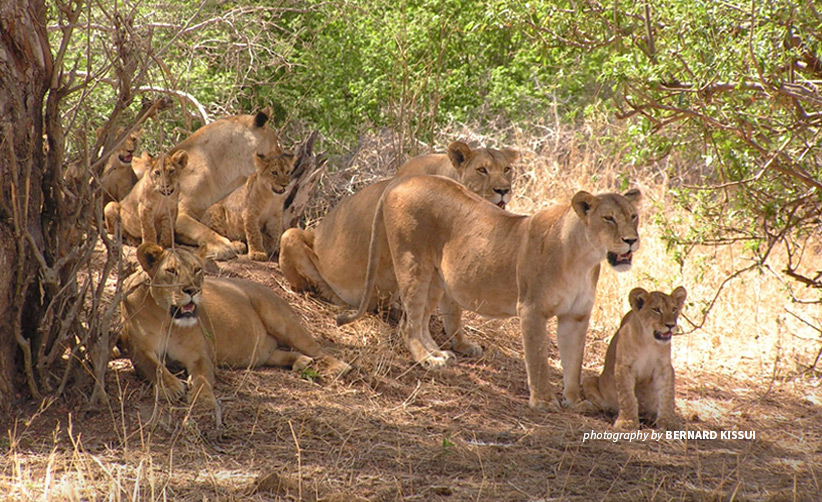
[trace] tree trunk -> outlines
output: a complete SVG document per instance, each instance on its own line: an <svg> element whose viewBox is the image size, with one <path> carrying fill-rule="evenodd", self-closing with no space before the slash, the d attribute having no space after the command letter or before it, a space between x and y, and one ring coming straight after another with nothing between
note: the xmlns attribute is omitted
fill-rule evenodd
<svg viewBox="0 0 822 502"><path fill-rule="evenodd" d="M41 218L43 203L43 181L47 174L43 134L44 99L50 87L53 65L46 32L44 0L3 0L0 4L0 189L2 193L0 200L0 411L7 412L14 398L28 386L28 392L37 397L38 391L30 372L26 370L26 347L34 337L45 307L39 283L40 279L36 250L42 250L45 242Z"/></svg>

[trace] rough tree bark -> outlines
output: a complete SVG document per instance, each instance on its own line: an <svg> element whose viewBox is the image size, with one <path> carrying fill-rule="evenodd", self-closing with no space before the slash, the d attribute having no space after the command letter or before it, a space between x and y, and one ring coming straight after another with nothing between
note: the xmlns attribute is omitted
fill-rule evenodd
<svg viewBox="0 0 822 502"><path fill-rule="evenodd" d="M39 286L38 264L31 250L33 245L42 247L45 242L41 218L46 161L44 150L44 99L49 88L53 67L45 26L46 14L44 0L3 0L0 4L0 189L2 193L0 200L0 411L7 412L15 396L27 384L21 354L35 333L44 307Z"/></svg>

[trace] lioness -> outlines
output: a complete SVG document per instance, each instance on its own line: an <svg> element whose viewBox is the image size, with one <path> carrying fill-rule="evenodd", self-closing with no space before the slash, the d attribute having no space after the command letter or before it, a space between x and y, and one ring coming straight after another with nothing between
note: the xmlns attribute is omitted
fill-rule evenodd
<svg viewBox="0 0 822 502"><path fill-rule="evenodd" d="M169 247L174 241L174 223L177 216L179 193L179 181L188 164L188 154L184 151L178 151L171 155L162 154L153 159L146 154L140 160L146 163L146 173L124 199L120 203L112 201L105 206L104 213L107 230L114 235L119 225L124 239L128 242L154 242Z"/></svg>
<svg viewBox="0 0 822 502"><path fill-rule="evenodd" d="M385 180L368 186L342 201L326 215L314 230L287 229L281 237L279 263L284 275L295 291L314 290L327 300L339 305L358 306L363 294L368 253L368 236L379 199L391 180ZM397 177L421 174L439 174L455 179L494 204L504 206L510 198L513 173L512 165L518 158L518 152L511 149L498 150L487 148L472 149L464 143L458 141L450 144L446 154L431 154L412 158L398 170ZM396 292L396 282L390 256L386 253L380 256L375 285L377 292L368 308L375 309L378 303L392 298Z"/></svg>
<svg viewBox="0 0 822 502"><path fill-rule="evenodd" d="M671 339L687 295L686 288L679 286L669 295L657 291L649 293L641 288L635 288L629 294L631 309L623 318L619 329L610 342L605 359L604 368L600 376L589 377L584 380L583 389L586 398L599 407L619 414L614 427L622 429L635 429L639 427L639 416L643 415L663 428L675 428L677 421L675 410L675 377L671 359Z"/></svg>
<svg viewBox="0 0 822 502"><path fill-rule="evenodd" d="M248 177L254 173L253 155L257 152L268 152L281 153L277 133L266 126L269 117L266 112L260 112L255 115L242 115L221 119L202 127L171 151L187 151L189 158L188 166L180 181L180 198L176 226L176 237L182 243L201 246L207 256L217 259L228 259L245 250L245 244L237 241L232 242L201 223L200 219L207 208L229 194L245 182Z"/></svg>
<svg viewBox="0 0 822 502"><path fill-rule="evenodd" d="M221 235L235 241L247 241L249 249L249 258L258 261L265 261L278 250L282 228L283 195L289 183L295 157L289 153L284 154L256 154L254 159L255 173L250 176L244 185L237 189L224 199L210 207L204 214L201 221Z"/></svg>
<svg viewBox="0 0 822 502"><path fill-rule="evenodd" d="M617 271L630 269L633 253L639 246L637 211L633 205L641 198L638 189L622 194L593 195L584 191L576 192L570 204L557 205L530 216L516 215L495 207L460 185L446 178L433 176L417 176L395 180L386 189L378 205L373 222L364 297L356 314L343 313L337 318L340 325L362 317L369 305L382 244L388 243L405 315L400 327L403 338L415 361L429 367L441 367L454 355L438 349L428 330L429 316L443 291L455 304L455 322L460 323L460 307L491 317L520 316L532 408L558 409L558 403L548 379L546 321L555 315L558 320L557 337L563 371L564 397L567 404L576 404L580 398L580 377L585 338L596 290L601 261L605 259Z"/></svg>
<svg viewBox="0 0 822 502"><path fill-rule="evenodd" d="M284 366L300 370L311 364L314 359L321 359L329 376L339 376L351 369L347 364L325 353L304 327L289 305L266 286L247 280L232 278L203 278L202 260L191 252L181 249L165 249L153 243L144 243L137 248L137 257L142 269L131 275L125 282L124 289L127 293L122 301L123 333L135 370L171 397L181 396L185 389L184 384L169 372L164 363L166 358L183 363L191 379L190 400L196 399L211 407L216 406L213 390L215 364L236 367L253 367L265 365ZM284 350L287 346L295 350Z"/></svg>
<svg viewBox="0 0 822 502"><path fill-rule="evenodd" d="M142 130L135 130L128 135L117 150L109 158L104 168L101 176L102 208L109 202L123 200L137 182L138 178L132 166L133 155L136 150Z"/></svg>

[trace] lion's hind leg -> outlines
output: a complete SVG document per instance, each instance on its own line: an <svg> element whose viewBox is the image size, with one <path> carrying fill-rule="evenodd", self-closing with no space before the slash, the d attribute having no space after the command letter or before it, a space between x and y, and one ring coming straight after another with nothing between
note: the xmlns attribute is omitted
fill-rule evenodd
<svg viewBox="0 0 822 502"><path fill-rule="evenodd" d="M281 271L293 290L298 292L309 291L315 291L323 298L337 305L349 305L341 299L326 282L319 270L319 260L313 248L313 233L309 230L290 228L281 235L279 246L279 264Z"/></svg>

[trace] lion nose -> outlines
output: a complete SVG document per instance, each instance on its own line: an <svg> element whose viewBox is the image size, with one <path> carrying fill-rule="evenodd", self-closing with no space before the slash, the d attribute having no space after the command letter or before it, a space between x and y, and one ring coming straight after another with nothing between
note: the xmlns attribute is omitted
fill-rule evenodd
<svg viewBox="0 0 822 502"><path fill-rule="evenodd" d="M495 187L494 192L502 196L504 196L510 192L510 189L508 188L496 188Z"/></svg>
<svg viewBox="0 0 822 502"><path fill-rule="evenodd" d="M637 242L638 239L636 238L622 238L623 242L624 242L630 246L634 246L632 245Z"/></svg>
<svg viewBox="0 0 822 502"><path fill-rule="evenodd" d="M665 325L669 330L673 330L676 326L677 325L676 322L669 322L665 323Z"/></svg>
<svg viewBox="0 0 822 502"><path fill-rule="evenodd" d="M199 289L194 287L185 287L187 288L183 288L184 293L192 297L196 295L199 291Z"/></svg>

